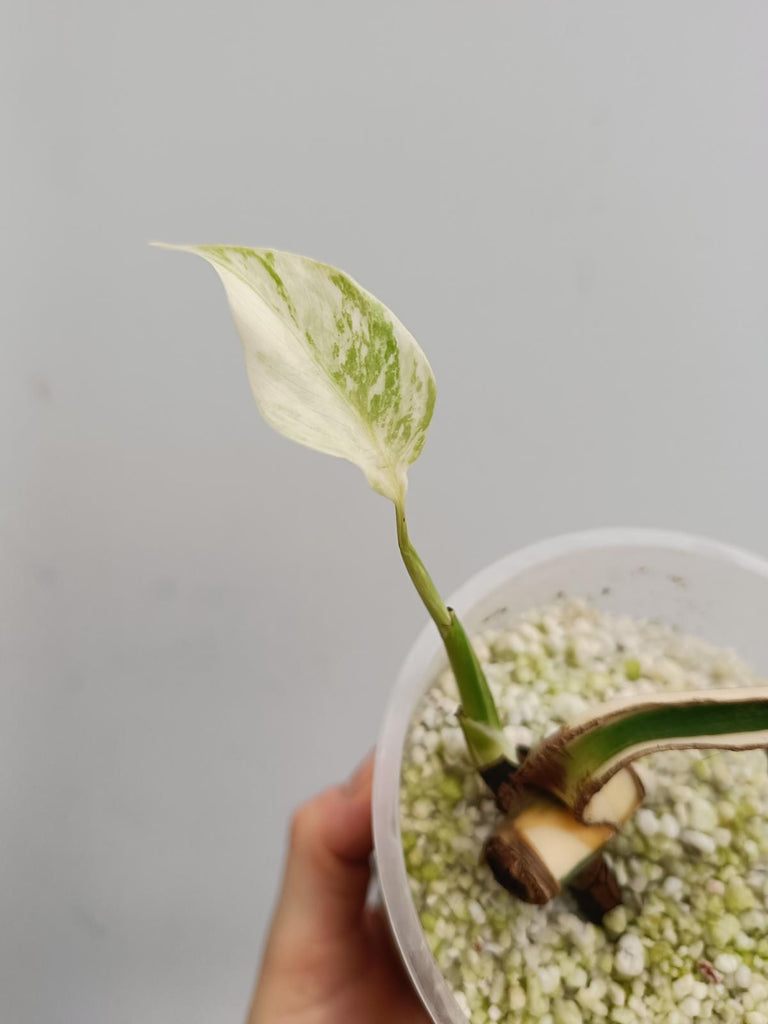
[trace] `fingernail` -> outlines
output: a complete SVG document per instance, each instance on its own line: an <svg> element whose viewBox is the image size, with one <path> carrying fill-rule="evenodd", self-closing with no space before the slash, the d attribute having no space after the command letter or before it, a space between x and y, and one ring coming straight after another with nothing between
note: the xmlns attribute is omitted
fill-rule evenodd
<svg viewBox="0 0 768 1024"><path fill-rule="evenodd" d="M355 770L343 788L347 796L353 798L364 790L368 777L370 769L369 765L372 754L368 754Z"/></svg>

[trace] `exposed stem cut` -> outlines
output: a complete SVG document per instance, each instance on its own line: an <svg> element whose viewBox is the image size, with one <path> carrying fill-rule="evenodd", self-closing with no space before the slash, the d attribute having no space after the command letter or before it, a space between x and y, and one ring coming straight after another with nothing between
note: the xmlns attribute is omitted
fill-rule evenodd
<svg viewBox="0 0 768 1024"><path fill-rule="evenodd" d="M551 796L521 792L518 808L505 817L487 841L484 852L486 860L497 880L509 891L526 902L544 904L560 893L564 885L575 879L615 833L615 828L603 825L591 826L578 822L568 809Z"/></svg>

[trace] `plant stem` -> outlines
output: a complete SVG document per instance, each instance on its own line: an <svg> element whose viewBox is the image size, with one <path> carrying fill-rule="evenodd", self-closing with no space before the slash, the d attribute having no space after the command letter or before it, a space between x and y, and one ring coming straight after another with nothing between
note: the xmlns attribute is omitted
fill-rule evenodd
<svg viewBox="0 0 768 1024"><path fill-rule="evenodd" d="M451 614L440 596L434 583L409 539L404 504L395 504L398 545L408 573L416 589L442 636L451 627Z"/></svg>
<svg viewBox="0 0 768 1024"><path fill-rule="evenodd" d="M400 502L396 507L398 545L409 576L440 633L457 683L462 704L462 713L465 718L484 725L488 729L470 734L464 729L470 751L479 767L506 756L500 742L492 734L493 730L502 731L497 709L478 658L455 612L446 606L439 594L435 585L409 538L404 506Z"/></svg>
<svg viewBox="0 0 768 1024"><path fill-rule="evenodd" d="M471 757L502 807L504 795L523 794L529 818L543 819L552 842L568 851L568 842L573 848L572 868L582 869L575 877L561 880L551 873L548 865L518 830L520 816L508 813L485 846L485 858L498 881L512 893L530 902L544 903L559 892L562 884L573 885L576 897L583 912L596 922L621 899L618 884L599 852L603 844L614 832L609 828L586 826L575 821L570 811L550 797L540 794L530 801L522 790L509 785L518 769L506 753L498 711L478 658L455 612L446 606L409 537L403 502L398 502L396 508L398 546L408 573L442 638L459 690L462 707L458 717ZM592 855L585 865L584 851Z"/></svg>

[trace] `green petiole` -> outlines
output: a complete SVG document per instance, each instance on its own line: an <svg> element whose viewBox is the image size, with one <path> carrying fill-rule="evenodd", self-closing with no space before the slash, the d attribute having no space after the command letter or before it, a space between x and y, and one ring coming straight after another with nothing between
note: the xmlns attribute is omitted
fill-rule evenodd
<svg viewBox="0 0 768 1024"><path fill-rule="evenodd" d="M471 755L478 766L485 766L506 756L501 739L501 724L495 703L478 658L456 613L445 605L432 579L410 540L403 502L397 502L396 513L398 545L409 576L440 633L459 691L462 706L460 720ZM472 729L473 723L482 728Z"/></svg>

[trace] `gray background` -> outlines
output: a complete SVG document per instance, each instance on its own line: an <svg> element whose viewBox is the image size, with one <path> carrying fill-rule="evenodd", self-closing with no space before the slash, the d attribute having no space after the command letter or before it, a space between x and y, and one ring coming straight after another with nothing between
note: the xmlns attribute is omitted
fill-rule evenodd
<svg viewBox="0 0 768 1024"><path fill-rule="evenodd" d="M200 3L15 0L4 5L0 50L2 267L0 409L0 1016L4 1024L205 1024L242 1019L275 890L289 809L317 787L346 773L372 743L394 673L424 616L397 559L392 512L352 467L293 446L267 430L251 403L237 340L217 280L201 262L147 248L147 240L240 242L304 252L346 268L397 312L426 349L438 379L439 399L430 440L411 476L411 532L444 591L515 546L561 531L605 524L658 525L701 532L768 553L766 474L768 271L768 7L762 2L340 2Z"/></svg>

